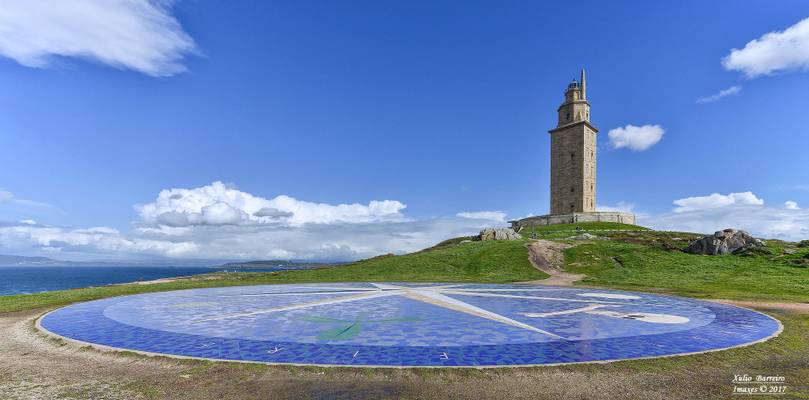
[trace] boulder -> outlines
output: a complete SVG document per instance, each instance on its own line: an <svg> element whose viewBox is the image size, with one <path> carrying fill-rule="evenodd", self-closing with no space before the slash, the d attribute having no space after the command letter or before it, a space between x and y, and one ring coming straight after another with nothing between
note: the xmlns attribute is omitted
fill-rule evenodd
<svg viewBox="0 0 809 400"><path fill-rule="evenodd" d="M499 240L514 240L521 239L521 236L517 233L511 228L484 228L480 233L480 241Z"/></svg>
<svg viewBox="0 0 809 400"><path fill-rule="evenodd" d="M738 254L746 252L750 250L764 248L764 242L751 236L746 231L731 229L724 230L715 232L713 235L708 235L695 241L684 250L686 252L696 254L716 255L731 254Z"/></svg>

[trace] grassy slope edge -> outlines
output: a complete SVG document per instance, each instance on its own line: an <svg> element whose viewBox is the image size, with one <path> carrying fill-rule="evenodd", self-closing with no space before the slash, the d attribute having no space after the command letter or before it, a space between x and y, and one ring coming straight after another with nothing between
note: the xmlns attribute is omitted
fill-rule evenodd
<svg viewBox="0 0 809 400"><path fill-rule="evenodd" d="M144 285L134 284L57 291L23 295L0 296L0 312L18 311L43 307L52 307L76 302L128 294L207 287L280 283L368 281L455 282L472 282L501 283L541 279L548 276L533 267L528 260L526 240L474 242L461 243L463 238L449 240L419 252L402 255L384 255L341 266L319 269L261 273L218 273L164 283Z"/></svg>
<svg viewBox="0 0 809 400"><path fill-rule="evenodd" d="M765 251L745 255L709 256L686 254L680 250L700 235L689 233L652 231L639 226L608 223L580 223L523 229L524 240L488 242L465 242L465 238L451 239L419 252L403 255L385 255L341 266L321 269L264 273L222 273L158 284L142 285L132 284L50 292L28 295L0 296L0 312L5 312L61 305L73 302L134 293L205 287L275 283L359 281L466 282L506 283L541 279L548 276L533 268L528 260L526 245L529 237L561 241L576 245L565 252L566 269L570 272L587 274L581 284L625 289L668 293L693 297L747 300L809 301L809 248L775 240L768 241ZM573 240L584 231L605 240Z"/></svg>
<svg viewBox="0 0 809 400"><path fill-rule="evenodd" d="M692 297L801 302L809 302L809 248L776 240L768 240L764 249L742 255L708 256L685 253L681 250L700 235L675 232L646 231L642 232L603 232L598 235L610 239L590 241L565 250L566 267L569 272L582 273L588 276L579 284L602 286L625 289L668 293Z"/></svg>

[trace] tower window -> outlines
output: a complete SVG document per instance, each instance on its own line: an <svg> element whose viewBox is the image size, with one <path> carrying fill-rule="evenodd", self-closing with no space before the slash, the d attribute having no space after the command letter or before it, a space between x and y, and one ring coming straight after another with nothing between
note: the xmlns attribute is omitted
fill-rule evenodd
<svg viewBox="0 0 809 400"><path fill-rule="evenodd" d="M575 191L575 187L571 187L570 190L571 194L572 193Z"/></svg>
<svg viewBox="0 0 809 400"><path fill-rule="evenodd" d="M570 119L570 113L567 113L566 116L566 121L569 121Z"/></svg>
<svg viewBox="0 0 809 400"><path fill-rule="evenodd" d="M575 152L573 152L569 155L571 155L571 160L575 160Z"/></svg>

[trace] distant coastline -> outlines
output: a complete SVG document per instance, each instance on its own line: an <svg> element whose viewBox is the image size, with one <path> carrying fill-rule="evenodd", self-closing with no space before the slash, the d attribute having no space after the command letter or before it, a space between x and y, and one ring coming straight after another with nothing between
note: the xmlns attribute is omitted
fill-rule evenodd
<svg viewBox="0 0 809 400"><path fill-rule="evenodd" d="M38 256L28 256L6 255L0 254L0 267L18 267L37 266L60 267L188 267L211 268L268 268L291 269L303 269L325 267L342 264L342 262L289 260L258 260L248 261L214 260L172 259L138 260L106 260L70 261Z"/></svg>
<svg viewBox="0 0 809 400"><path fill-rule="evenodd" d="M76 261L60 260L47 257L36 257L9 255L4 255L0 254L0 267L15 267L38 266L63 267L75 267L79 266L96 267L142 267L149 266L200 267L219 267L226 261L218 260L168 260L164 259L154 260L104 260Z"/></svg>
<svg viewBox="0 0 809 400"><path fill-rule="evenodd" d="M286 260L255 260L257 261L237 262L229 262L221 265L221 268L241 268L245 269L258 268L277 268L285 270L291 270L310 269L323 268L345 264L342 262L310 262Z"/></svg>
<svg viewBox="0 0 809 400"><path fill-rule="evenodd" d="M216 266L201 266L119 265L100 265L96 263L87 263L68 265L29 264L21 265L0 265L0 296L38 293L42 292L114 285L131 284L154 284L219 272L268 272L322 268L336 264L289 262L276 262L257 261L241 263L227 263Z"/></svg>

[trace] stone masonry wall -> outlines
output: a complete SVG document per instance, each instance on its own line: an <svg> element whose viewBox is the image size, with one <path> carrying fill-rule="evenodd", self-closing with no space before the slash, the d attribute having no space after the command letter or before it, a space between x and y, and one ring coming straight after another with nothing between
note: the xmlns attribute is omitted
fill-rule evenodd
<svg viewBox="0 0 809 400"><path fill-rule="evenodd" d="M530 217L514 221L510 221L512 228L516 231L524 227L539 226L545 226L559 224L564 224L582 222L612 222L635 225L636 221L635 215L630 213L616 212L593 212L591 213L580 213L556 214Z"/></svg>
<svg viewBox="0 0 809 400"><path fill-rule="evenodd" d="M596 140L596 132L592 130L584 123L577 123L565 128L551 132L551 214L563 214L589 212L595 212Z"/></svg>

